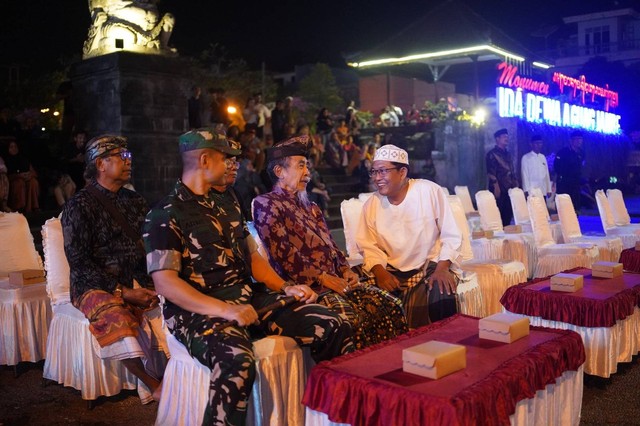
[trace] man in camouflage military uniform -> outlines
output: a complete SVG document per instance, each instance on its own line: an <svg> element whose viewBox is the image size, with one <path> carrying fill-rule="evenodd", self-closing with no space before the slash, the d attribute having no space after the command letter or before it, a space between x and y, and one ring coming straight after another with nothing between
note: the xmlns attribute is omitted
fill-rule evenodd
<svg viewBox="0 0 640 426"><path fill-rule="evenodd" d="M186 347L192 356L211 368L209 401L205 415L205 424L244 424L248 398L255 376L255 365L249 331L245 327L258 322L256 310L272 303L284 295L297 297L301 301L293 308L283 308L261 319L260 328L266 333L290 336L300 344L309 345L316 361L324 360L353 350L350 326L324 307L313 303L318 297L309 287L285 282L258 253L256 244L249 234L237 203L218 203L212 196L212 186L225 186L228 173L226 157L239 155L240 151L231 148L226 138L210 129L197 129L183 135L178 139L183 163L183 174L171 194L150 211L147 217L144 234L148 269L159 293L167 299L164 312L169 329ZM218 332L211 332L214 325L230 320L236 321L237 325ZM259 282L252 284L251 275Z"/></svg>

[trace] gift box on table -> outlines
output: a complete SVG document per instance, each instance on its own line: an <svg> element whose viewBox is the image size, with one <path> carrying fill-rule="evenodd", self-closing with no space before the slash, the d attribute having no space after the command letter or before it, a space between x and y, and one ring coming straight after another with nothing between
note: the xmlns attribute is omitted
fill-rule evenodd
<svg viewBox="0 0 640 426"><path fill-rule="evenodd" d="M623 275L623 265L622 263L602 261L597 261L592 264L592 276L602 278L613 278L618 277Z"/></svg>
<svg viewBox="0 0 640 426"><path fill-rule="evenodd" d="M529 318L520 315L509 313L498 313L479 320L479 338L506 343L511 343L529 334Z"/></svg>
<svg viewBox="0 0 640 426"><path fill-rule="evenodd" d="M580 274L559 273L551 277L550 282L550 287L552 291L573 292L583 288L584 280L584 276Z"/></svg>
<svg viewBox="0 0 640 426"><path fill-rule="evenodd" d="M414 374L433 379L438 379L465 368L466 366L466 346L437 341L430 341L403 350L402 354L403 364L403 371Z"/></svg>
<svg viewBox="0 0 640 426"><path fill-rule="evenodd" d="M517 234L522 233L522 226L520 225L507 225L509 226L505 226L503 229L506 234Z"/></svg>
<svg viewBox="0 0 640 426"><path fill-rule="evenodd" d="M26 270L15 271L9 273L9 282L11 286L18 287L26 285L42 283L46 281L44 270L36 269L28 269Z"/></svg>

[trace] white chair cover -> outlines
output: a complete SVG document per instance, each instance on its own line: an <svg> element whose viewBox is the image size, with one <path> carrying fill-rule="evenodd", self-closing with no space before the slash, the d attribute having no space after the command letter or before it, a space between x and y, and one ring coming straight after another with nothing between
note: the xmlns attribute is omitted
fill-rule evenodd
<svg viewBox="0 0 640 426"><path fill-rule="evenodd" d="M254 342L253 347L256 358L257 375L252 390L248 408L247 423L251 425L304 425L304 408L301 404L307 377L302 352L293 339L286 337L270 336ZM208 398L210 369L191 357L186 348L165 329L171 357L164 374L162 393L155 424L160 425L182 426L201 425Z"/></svg>
<svg viewBox="0 0 640 426"><path fill-rule="evenodd" d="M33 238L26 219L21 213L0 213L0 281L5 282L4 288L0 288L0 365L16 365L22 361L36 362L45 358L47 337L52 315L45 284L34 284L19 288L9 288L8 273L26 269L42 269L42 261L34 246Z"/></svg>
<svg viewBox="0 0 640 426"><path fill-rule="evenodd" d="M607 236L619 237L623 243L624 249L635 247L635 243L640 240L640 226L637 224L632 224L620 226L616 226L612 210L606 195L603 190L597 190L595 196L599 213L603 227Z"/></svg>
<svg viewBox="0 0 640 426"><path fill-rule="evenodd" d="M477 212L473 205L469 190L467 186L455 186L454 189L455 194L459 197L463 205L465 214Z"/></svg>
<svg viewBox="0 0 640 426"><path fill-rule="evenodd" d="M631 221L628 211L625 205L622 192L618 189L608 189L606 192L607 197L611 210L614 220L615 226L622 226L629 225Z"/></svg>
<svg viewBox="0 0 640 426"><path fill-rule="evenodd" d="M34 244L32 235L26 218L21 213L0 213L0 241L3 241L0 245L0 277L7 277L9 272L29 269L43 269L42 260L36 250Z"/></svg>
<svg viewBox="0 0 640 426"><path fill-rule="evenodd" d="M525 194L521 188L512 188L508 190L508 191L514 216L514 220L516 225L520 225L523 227L523 231L527 226L527 232L531 232L531 223L527 206L526 201Z"/></svg>
<svg viewBox="0 0 640 426"><path fill-rule="evenodd" d="M487 190L482 190L475 193L476 202L481 218L482 226L484 230L490 230L499 232L503 231L503 226L500 212L497 206L496 200L493 194Z"/></svg>
<svg viewBox="0 0 640 426"><path fill-rule="evenodd" d="M47 291L51 296L53 315L47 343L47 354L42 377L79 390L84 400L93 400L101 396L110 396L118 394L122 389L137 390L143 402L151 402L151 397L145 386L138 386L138 380L118 361L100 359L93 351L94 338L89 329L89 323L85 316L69 302L69 267L65 256L61 224L59 218L53 218L46 221L42 230L47 276L52 278L47 281Z"/></svg>
<svg viewBox="0 0 640 426"><path fill-rule="evenodd" d="M550 225L552 236L556 243L561 243L565 242L564 237L563 239L561 224L557 221L551 221L548 206L549 198L545 204L546 208L547 206L546 213L546 218ZM530 196L536 196L544 199L544 195L539 187L535 187L531 189ZM555 206L555 199L553 203Z"/></svg>
<svg viewBox="0 0 640 426"><path fill-rule="evenodd" d="M560 244L556 244L552 237L550 227L546 217L546 205L543 198L534 196L530 196L527 202L532 223L538 256L538 260L534 274L535 277L543 277L555 274L565 270L581 266L587 268L591 268L592 263L598 259L599 252L597 247L592 243Z"/></svg>
<svg viewBox="0 0 640 426"><path fill-rule="evenodd" d="M567 194L556 194L556 203L558 214L560 218L564 241L568 243L592 243L597 245L599 250L599 260L605 261L618 262L623 246L622 240L618 237L613 237L583 236L580 227L570 196Z"/></svg>
<svg viewBox="0 0 640 426"><path fill-rule="evenodd" d="M500 299L508 287L527 281L527 272L525 266L521 262L496 259L481 261L472 260L469 230L461 201L458 196L449 196L448 199L456 222L462 234L462 242L461 253L463 257L460 267L466 273L476 273L482 296L483 308L482 316L487 316L502 311Z"/></svg>
<svg viewBox="0 0 640 426"><path fill-rule="evenodd" d="M352 267L363 263L363 258L362 254L359 250L356 241L356 234L361 219L363 207L365 202L358 198L350 198L352 199L342 201L340 207L347 252L348 256L347 260Z"/></svg>
<svg viewBox="0 0 640 426"><path fill-rule="evenodd" d="M451 195L449 190L447 190L449 189L443 186L442 188L445 193L447 196L450 195Z"/></svg>

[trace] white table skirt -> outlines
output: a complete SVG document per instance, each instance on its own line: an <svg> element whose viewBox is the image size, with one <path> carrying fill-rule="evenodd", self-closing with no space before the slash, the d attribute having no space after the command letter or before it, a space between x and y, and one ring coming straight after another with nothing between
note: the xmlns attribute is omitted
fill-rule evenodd
<svg viewBox="0 0 640 426"><path fill-rule="evenodd" d="M522 400L517 403L514 414L510 415L510 424L516 426L555 425L579 425L583 393L583 366L577 371L566 371L557 379L555 384L549 384L544 389L537 392L534 398ZM330 421L325 413L313 410L306 407L305 426L349 426L343 423L335 423Z"/></svg>
<svg viewBox="0 0 640 426"><path fill-rule="evenodd" d="M640 308L636 307L632 315L618 322L613 327L585 327L577 326L563 322L547 320L537 317L529 316L530 325L575 331L581 336L585 347L586 359L584 366L585 373L606 378L617 371L617 363L622 362L628 362L632 360L632 356L638 353L640 349Z"/></svg>
<svg viewBox="0 0 640 426"><path fill-rule="evenodd" d="M50 304L46 291L46 284L42 283L15 289L8 289L0 288L0 365L15 365L23 361L36 362L45 359L48 330L52 315Z"/></svg>

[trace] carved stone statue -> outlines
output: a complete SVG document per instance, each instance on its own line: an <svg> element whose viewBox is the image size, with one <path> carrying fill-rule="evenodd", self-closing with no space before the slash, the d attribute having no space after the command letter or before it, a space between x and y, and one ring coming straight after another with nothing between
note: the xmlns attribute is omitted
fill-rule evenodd
<svg viewBox="0 0 640 426"><path fill-rule="evenodd" d="M109 53L120 50L132 51L149 54L175 54L175 50L168 47L168 43L175 21L173 15L167 13L159 20L159 12L156 6L157 0L89 0L89 7L92 21L83 49L83 55L84 59Z"/></svg>

